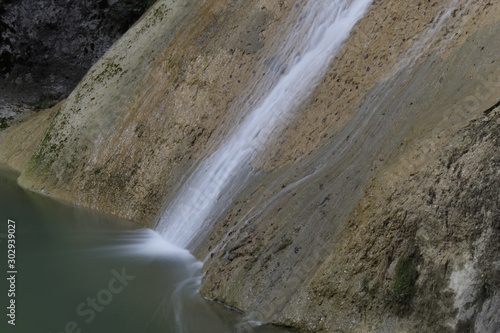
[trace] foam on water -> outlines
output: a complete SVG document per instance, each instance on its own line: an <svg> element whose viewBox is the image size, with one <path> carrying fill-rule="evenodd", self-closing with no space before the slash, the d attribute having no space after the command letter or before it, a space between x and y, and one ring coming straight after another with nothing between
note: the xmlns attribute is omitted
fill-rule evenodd
<svg viewBox="0 0 500 333"><path fill-rule="evenodd" d="M139 229L123 231L117 231L105 233L107 239L114 240L116 245L97 246L89 251L92 251L110 257L115 256L124 257L122 256L152 258L163 258L178 261L182 261L191 264L190 271L198 271L202 265L188 250L180 247L170 242L164 238L157 232L151 229Z"/></svg>
<svg viewBox="0 0 500 333"><path fill-rule="evenodd" d="M142 254L148 256L165 256L193 258L188 250L179 247L166 240L159 234L155 231L150 229L142 229L145 237L144 236L142 244L137 244L140 249L137 249L137 254ZM201 263L197 262L197 269L201 268Z"/></svg>

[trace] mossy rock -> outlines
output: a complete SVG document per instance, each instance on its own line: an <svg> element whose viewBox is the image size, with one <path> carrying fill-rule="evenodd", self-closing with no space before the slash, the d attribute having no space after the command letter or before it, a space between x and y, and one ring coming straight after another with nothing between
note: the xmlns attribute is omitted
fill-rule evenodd
<svg viewBox="0 0 500 333"><path fill-rule="evenodd" d="M415 266L415 256L413 255L407 257L403 257L398 260L395 270L395 277L393 285L388 294L388 299L390 307L392 308L397 315L402 316L410 312L412 300L416 290L415 285L418 278L418 272Z"/></svg>

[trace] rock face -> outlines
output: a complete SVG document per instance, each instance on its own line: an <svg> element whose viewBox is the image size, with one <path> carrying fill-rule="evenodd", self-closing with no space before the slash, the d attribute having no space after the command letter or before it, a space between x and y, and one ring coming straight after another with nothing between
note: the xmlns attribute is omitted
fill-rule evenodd
<svg viewBox="0 0 500 333"><path fill-rule="evenodd" d="M145 18L132 28L94 66L69 97L32 157L30 165L20 180L27 187L44 191L93 208L103 210L144 223L152 223L159 212L165 199L178 184L195 159L206 156L224 136L233 120L237 117L238 105L247 102L246 87L252 85L251 78L266 75L267 67L261 63L272 44L266 49L262 43L266 27L273 30L280 29L279 20L294 7L271 3L266 6L247 3L192 2L188 5L182 2L168 1L157 3ZM206 144L211 137L212 148Z"/></svg>
<svg viewBox="0 0 500 333"><path fill-rule="evenodd" d="M305 332L494 332L499 331L500 245L499 186L499 53L500 5L487 1L402 2L376 0L330 65L327 74L273 142L252 161L253 173L249 184L203 235L194 253L205 262L202 294L245 311L251 319L296 327ZM300 11L295 1L199 1L187 2L160 0L96 63L63 104L43 113L47 130L34 133L24 145L18 140L38 122L28 122L1 132L2 161L23 171L18 182L28 188L153 226L164 205L200 160L211 153L239 118L242 103L251 103L250 88L264 75L271 75L279 52L278 43Z"/></svg>
<svg viewBox="0 0 500 333"><path fill-rule="evenodd" d="M490 290L498 287L498 246L500 238L498 203L499 162L498 155L499 108L482 116L448 138L438 151L432 153L428 142L414 144L419 147L404 159L395 161L370 183L359 205L336 237L320 267L292 303L287 305L283 311L287 318L284 323L302 326L311 330L315 327L325 331L424 332L495 332L499 327L498 317L488 312L498 305L498 294ZM431 154L437 157L430 162L429 158ZM426 165L418 164L419 160L426 161ZM305 313L296 310L307 308Z"/></svg>
<svg viewBox="0 0 500 333"><path fill-rule="evenodd" d="M57 0L17 1L7 0L0 3L0 115L5 118L14 117L24 110L32 108L46 108L70 93L88 70L119 37L147 8L152 1L124 0L87 0L77 1Z"/></svg>

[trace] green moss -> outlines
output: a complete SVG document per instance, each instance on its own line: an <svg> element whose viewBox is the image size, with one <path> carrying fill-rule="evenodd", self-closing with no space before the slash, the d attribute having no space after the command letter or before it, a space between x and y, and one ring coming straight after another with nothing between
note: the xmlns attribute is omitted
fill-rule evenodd
<svg viewBox="0 0 500 333"><path fill-rule="evenodd" d="M11 116L9 117L0 117L0 130L3 129L8 128L10 125L10 121L11 121L15 118Z"/></svg>
<svg viewBox="0 0 500 333"><path fill-rule="evenodd" d="M61 115L59 110L54 120L52 123L37 148L37 149L30 159L30 168L34 170L35 169L43 172L47 172L51 167L60 153L60 152L67 140L67 137L63 140L57 138L57 133L55 129L57 127L61 127L61 121L63 124L66 122L67 114Z"/></svg>
<svg viewBox="0 0 500 333"><path fill-rule="evenodd" d="M418 277L418 273L415 267L415 261L414 256L400 258L398 261L395 270L395 279L392 288L388 294L388 299L391 307L395 312L396 314L401 316L407 314L410 310L411 302L415 292L415 285Z"/></svg>
<svg viewBox="0 0 500 333"><path fill-rule="evenodd" d="M122 67L114 62L114 59L108 59L104 65L104 69L92 79L95 81L102 83L107 80L108 80L119 73L123 71Z"/></svg>
<svg viewBox="0 0 500 333"><path fill-rule="evenodd" d="M49 130L44 137L41 142L36 151L32 156L30 162L31 168L46 171L48 170L55 160L56 159L48 154L48 148L51 141L51 135Z"/></svg>

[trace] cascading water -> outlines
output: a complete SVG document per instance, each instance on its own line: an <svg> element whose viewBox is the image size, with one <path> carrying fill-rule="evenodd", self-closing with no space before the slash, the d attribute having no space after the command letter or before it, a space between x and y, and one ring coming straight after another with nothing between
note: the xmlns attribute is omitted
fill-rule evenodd
<svg viewBox="0 0 500 333"><path fill-rule="evenodd" d="M307 97L326 70L331 59L335 55L355 24L362 16L372 0L310 0L303 8L299 20L292 26L289 36L279 50L282 55L279 61L287 67L285 72L278 79L259 82L251 96L255 101L256 107L242 111L244 118L229 136L211 156L202 162L183 185L176 197L168 206L157 225L158 231L168 240L179 246L186 247L199 235L215 216L230 204L230 200L220 200L223 193L233 193L245 183L245 178L250 170L250 161L269 139L273 131L289 117L294 108ZM260 93L268 90L267 94Z"/></svg>

